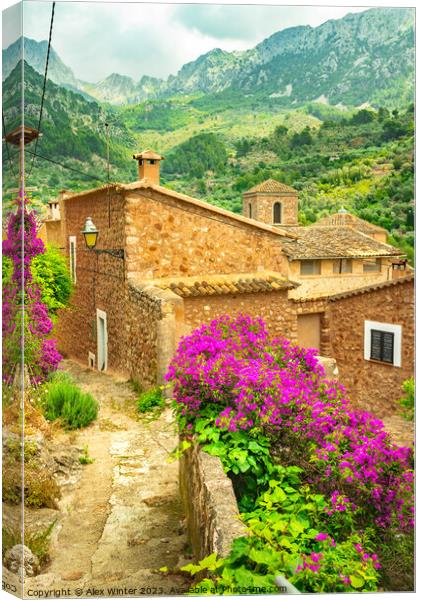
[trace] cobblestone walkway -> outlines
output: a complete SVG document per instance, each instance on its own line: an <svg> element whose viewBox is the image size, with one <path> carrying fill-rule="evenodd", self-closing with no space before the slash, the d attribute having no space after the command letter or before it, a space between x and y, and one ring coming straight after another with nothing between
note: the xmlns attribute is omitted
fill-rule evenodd
<svg viewBox="0 0 421 600"><path fill-rule="evenodd" d="M414 442L415 438L414 422L409 421L397 414L383 418L382 420L385 426L385 430L391 434L393 440L396 444L410 447Z"/></svg>
<svg viewBox="0 0 421 600"><path fill-rule="evenodd" d="M69 589L73 596L85 596L88 590L97 590L97 594L105 596L155 594L165 595L183 593L183 581L180 577L159 572L161 566L173 567L183 558L186 542L178 491L178 463L166 460L176 444L177 438L170 409L164 410L158 419L152 421L150 417L139 419L136 412L136 396L128 383L110 375L88 370L71 361L65 361L65 369L73 375L83 389L93 394L100 403L100 413L96 422L78 434L76 444L82 448L87 445L94 462L84 467L81 478L63 498L60 507L64 514L58 526L51 549L52 560L46 572L28 580L27 588L43 590Z"/></svg>

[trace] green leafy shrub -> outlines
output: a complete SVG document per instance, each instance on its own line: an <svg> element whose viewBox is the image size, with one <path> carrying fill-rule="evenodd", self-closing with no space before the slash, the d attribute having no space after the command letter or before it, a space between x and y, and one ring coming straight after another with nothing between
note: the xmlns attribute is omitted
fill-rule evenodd
<svg viewBox="0 0 421 600"><path fill-rule="evenodd" d="M44 412L47 419L53 421L60 419L64 426L69 429L76 429L87 426L91 422L96 419L98 412L98 402L88 393L84 393L75 385L66 381L51 382L48 387L44 403Z"/></svg>
<svg viewBox="0 0 421 600"><path fill-rule="evenodd" d="M41 567L48 563L49 557L49 550L51 534L56 523L56 521L54 521L44 529L40 531L35 531L31 529L26 529L24 535L24 539L22 539L22 531L20 527L17 528L13 528L7 525L2 527L2 556L4 557L7 551L18 544L25 544L33 553L38 559Z"/></svg>
<svg viewBox="0 0 421 600"><path fill-rule="evenodd" d="M85 445L83 451L82 455L79 458L80 465L81 464L85 465L87 464L91 464L95 461L94 460L89 454L89 450L87 445Z"/></svg>
<svg viewBox="0 0 421 600"><path fill-rule="evenodd" d="M180 569L194 575L205 570L213 574L211 579L205 579L199 583L209 593L216 588L218 594L245 588L250 593L265 593L276 592L275 575L282 574L293 585L302 592L320 592L373 591L377 589L379 562L376 554L372 552L371 532L367 529L363 534L349 533L349 527L331 530L327 513L328 504L323 495L311 493L308 485L302 485L300 475L302 471L297 467L277 467L277 477L269 482L268 489L258 498L254 511L241 515L249 530L249 536L235 539L228 558L218 559L215 554L205 558L197 565L186 565ZM345 522L350 516L344 516Z"/></svg>
<svg viewBox="0 0 421 600"><path fill-rule="evenodd" d="M164 398L160 387L155 387L140 394L137 405L138 411L141 413L145 413L150 411L155 408L162 408L164 405Z"/></svg>
<svg viewBox="0 0 421 600"><path fill-rule="evenodd" d="M400 406L404 409L403 415L407 420L412 421L414 420L415 406L415 387L414 378L412 377L407 380L403 382L402 388L405 394L399 401Z"/></svg>
<svg viewBox="0 0 421 600"><path fill-rule="evenodd" d="M56 248L52 246L46 246L45 252L34 257L31 266L31 272L34 281L39 288L41 293L41 300L46 306L50 315L54 315L58 310L65 307L68 303L72 290L72 284L65 256ZM2 275L3 285L10 282L12 274L12 261L7 257L3 257L2 268Z"/></svg>

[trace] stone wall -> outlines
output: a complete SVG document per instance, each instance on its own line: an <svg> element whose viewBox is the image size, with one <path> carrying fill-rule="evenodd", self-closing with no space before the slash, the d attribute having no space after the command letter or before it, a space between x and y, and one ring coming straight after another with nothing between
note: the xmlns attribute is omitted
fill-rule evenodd
<svg viewBox="0 0 421 600"><path fill-rule="evenodd" d="M250 293L214 296L201 296L184 298L184 305L185 321L187 328L191 330L220 316L227 314L234 316L240 313L247 314L253 317L261 317L265 322L272 337L283 336L296 341L297 321L294 306L288 300L288 290L274 292Z"/></svg>
<svg viewBox="0 0 421 600"><path fill-rule="evenodd" d="M115 249L124 247L124 197L111 191L108 199L106 189L85 194L75 195L64 203L62 215L64 224L65 251L68 258L69 252L69 236L76 237L76 282L70 303L70 307L60 312L55 333L59 343L59 349L67 356L77 358L88 365L88 353L97 354L97 309L104 311L107 317L108 341L108 369L123 370L126 363L126 335L124 325L126 318L126 284L125 261L106 254L99 255L87 249L81 231L87 217L91 216L99 232L97 248Z"/></svg>
<svg viewBox="0 0 421 600"><path fill-rule="evenodd" d="M239 520L239 512L231 480L224 472L219 458L203 452L198 445L194 445L184 452L180 459L180 491L186 517L187 530L195 561L198 561L215 552L222 558L229 554L233 540L246 534L246 528Z"/></svg>
<svg viewBox="0 0 421 600"><path fill-rule="evenodd" d="M414 280L402 279L369 292L339 297L329 302L328 315L330 326L331 355L335 358L338 364L341 382L347 389L351 399L356 406L369 411L380 417L387 416L397 411L396 401L402 396L402 383L414 373ZM398 367L383 363L364 359L364 320L370 320L385 323L402 325L402 366Z"/></svg>
<svg viewBox="0 0 421 600"><path fill-rule="evenodd" d="M295 193L257 193L249 194L245 193L243 201L243 212L244 216L249 217L249 204L251 204L251 218L272 225L273 223L273 206L276 202L280 202L282 207L281 219L282 221L281 225L298 225L298 195Z"/></svg>
<svg viewBox="0 0 421 600"><path fill-rule="evenodd" d="M270 270L282 273L287 273L287 260L282 251L279 234L258 228L222 213L215 212L199 205L190 203L152 189L142 189L135 192L127 192L126 224L128 275L129 279L141 280L165 277L190 276L206 274L244 273L266 270Z"/></svg>

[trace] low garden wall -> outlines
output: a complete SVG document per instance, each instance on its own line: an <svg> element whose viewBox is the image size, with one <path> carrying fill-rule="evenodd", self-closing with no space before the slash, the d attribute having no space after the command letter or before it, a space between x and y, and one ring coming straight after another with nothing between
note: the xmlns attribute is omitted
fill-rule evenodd
<svg viewBox="0 0 421 600"><path fill-rule="evenodd" d="M198 444L194 444L183 453L180 459L180 491L186 517L186 521L189 540L191 544L194 560L198 561L215 552L220 557L225 557L229 554L233 540L246 534L246 527L240 522L238 508L231 480L225 473L219 458L205 453Z"/></svg>

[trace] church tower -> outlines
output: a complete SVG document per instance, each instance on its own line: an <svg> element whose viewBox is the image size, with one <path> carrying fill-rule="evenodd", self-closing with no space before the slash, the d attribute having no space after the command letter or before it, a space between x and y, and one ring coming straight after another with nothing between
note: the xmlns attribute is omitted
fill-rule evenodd
<svg viewBox="0 0 421 600"><path fill-rule="evenodd" d="M255 186L243 194L243 216L257 220L269 225L282 227L291 226L298 226L298 194L296 190L288 186L273 179L269 179Z"/></svg>

